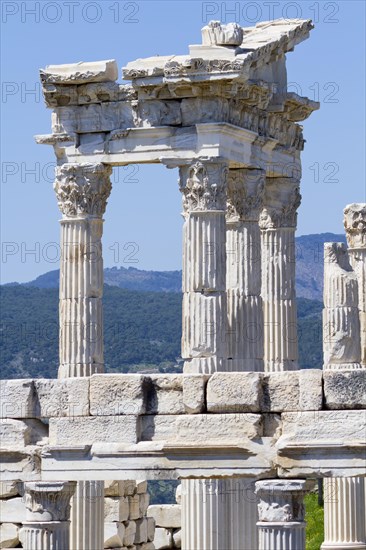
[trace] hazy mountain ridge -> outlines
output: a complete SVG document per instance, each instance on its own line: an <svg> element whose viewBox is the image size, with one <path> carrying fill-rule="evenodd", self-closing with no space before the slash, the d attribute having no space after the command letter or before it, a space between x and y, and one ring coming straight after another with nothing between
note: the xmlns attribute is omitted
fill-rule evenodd
<svg viewBox="0 0 366 550"><path fill-rule="evenodd" d="M347 242L344 235L328 233L301 236L296 238L296 284L298 297L322 301L323 283L323 252L324 242ZM134 267L113 267L104 269L104 275L105 283L109 285L136 291L169 292L181 292L181 271L154 271L140 270ZM56 288L59 284L59 270L54 270L46 273L23 285L41 288ZM17 285L15 283L6 286Z"/></svg>

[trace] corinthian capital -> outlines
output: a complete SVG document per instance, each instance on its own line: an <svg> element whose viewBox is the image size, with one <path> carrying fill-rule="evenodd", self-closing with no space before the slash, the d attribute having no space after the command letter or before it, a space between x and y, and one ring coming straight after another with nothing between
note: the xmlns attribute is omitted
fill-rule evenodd
<svg viewBox="0 0 366 550"><path fill-rule="evenodd" d="M65 521L69 520L70 504L70 500L75 491L76 486L76 482L29 482L24 485L25 493L26 517L27 521Z"/></svg>
<svg viewBox="0 0 366 550"><path fill-rule="evenodd" d="M68 217L88 215L95 216L102 216L105 211L107 202L111 189L110 176L112 172L112 168L108 165L87 163L73 164L69 163L56 167L56 179L54 185L59 207L64 216Z"/></svg>
<svg viewBox="0 0 366 550"><path fill-rule="evenodd" d="M259 219L259 225L262 230L279 228L284 227L296 227L297 221L297 210L301 202L301 196L299 188L299 182L292 178L267 178L266 181L264 199L264 206Z"/></svg>
<svg viewBox="0 0 366 550"><path fill-rule="evenodd" d="M354 203L346 206L344 210L344 225L349 248L366 248L366 203Z"/></svg>
<svg viewBox="0 0 366 550"><path fill-rule="evenodd" d="M261 170L237 169L229 170L227 200L227 215L226 217L227 223L233 223L241 221L258 221L259 215L263 205L265 178L265 172Z"/></svg>
<svg viewBox="0 0 366 550"><path fill-rule="evenodd" d="M223 162L206 160L204 161L199 160L190 165L180 167L180 178L179 183L183 198L183 208L185 214L195 211L210 211L225 210L226 206L227 177L228 171L227 163Z"/></svg>

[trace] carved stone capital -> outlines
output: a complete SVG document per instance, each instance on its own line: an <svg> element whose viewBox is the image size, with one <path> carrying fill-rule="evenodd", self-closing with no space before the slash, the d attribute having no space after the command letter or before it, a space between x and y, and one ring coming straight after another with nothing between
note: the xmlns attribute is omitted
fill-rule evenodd
<svg viewBox="0 0 366 550"><path fill-rule="evenodd" d="M349 248L366 248L366 203L354 203L346 206L344 210L344 225Z"/></svg>
<svg viewBox="0 0 366 550"><path fill-rule="evenodd" d="M70 500L74 493L76 488L76 482L29 482L24 485L25 492L26 518L27 521L69 521Z"/></svg>
<svg viewBox="0 0 366 550"><path fill-rule="evenodd" d="M263 205L265 182L265 172L261 170L237 169L229 170L228 180L227 201L227 213L226 217L227 223L234 223L242 221L258 221L259 215Z"/></svg>
<svg viewBox="0 0 366 550"><path fill-rule="evenodd" d="M259 498L258 510L260 522L271 522L275 523L280 522L300 522L304 521L305 511L303 499L307 491L305 480L267 480L256 482L256 493Z"/></svg>
<svg viewBox="0 0 366 550"><path fill-rule="evenodd" d="M54 185L54 189L56 193L59 208L65 217L84 216L97 216L101 217L105 211L107 202L111 189L110 176L112 172L112 168L108 165L100 164L82 163L78 164L65 164L56 167L56 179Z"/></svg>
<svg viewBox="0 0 366 550"><path fill-rule="evenodd" d="M195 211L224 211L226 208L227 184L228 167L226 162L213 161L209 160L198 160L187 166L180 167L180 175L179 184L183 199L183 210L185 214Z"/></svg>
<svg viewBox="0 0 366 550"><path fill-rule="evenodd" d="M267 178L266 181L264 199L264 206L259 218L259 225L262 230L273 229L284 227L291 227L295 228L297 223L297 210L301 202L301 196L299 188L299 182L292 178Z"/></svg>

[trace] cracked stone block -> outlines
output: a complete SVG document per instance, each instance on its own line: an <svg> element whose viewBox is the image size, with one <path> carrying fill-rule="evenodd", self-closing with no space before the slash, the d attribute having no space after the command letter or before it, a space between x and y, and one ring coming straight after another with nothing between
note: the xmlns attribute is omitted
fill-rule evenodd
<svg viewBox="0 0 366 550"><path fill-rule="evenodd" d="M36 416L36 400L33 380L25 379L20 379L18 380L0 380L0 418L24 418L32 418Z"/></svg>
<svg viewBox="0 0 366 550"><path fill-rule="evenodd" d="M238 412L256 412L260 411L261 384L261 378L259 373L250 372L236 373L227 372L223 373L217 373L213 374L207 384L207 408L208 412L219 412L223 413Z"/></svg>
<svg viewBox="0 0 366 550"><path fill-rule="evenodd" d="M91 377L90 382L90 414L96 416L127 415L139 415L145 413L145 402L144 397L145 377L138 374L124 374L118 375L110 374L96 374Z"/></svg>

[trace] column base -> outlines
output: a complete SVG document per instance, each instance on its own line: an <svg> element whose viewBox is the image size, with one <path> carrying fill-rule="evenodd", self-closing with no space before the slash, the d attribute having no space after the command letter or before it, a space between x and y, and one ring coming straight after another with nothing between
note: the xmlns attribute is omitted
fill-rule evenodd
<svg viewBox="0 0 366 550"><path fill-rule="evenodd" d="M59 366L58 373L58 379L64 378L73 377L81 378L79 377L87 377L97 374L104 373L104 365L96 363L88 364L80 363L82 364L63 364Z"/></svg>

